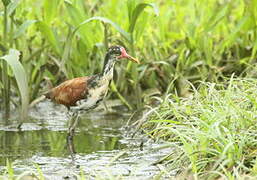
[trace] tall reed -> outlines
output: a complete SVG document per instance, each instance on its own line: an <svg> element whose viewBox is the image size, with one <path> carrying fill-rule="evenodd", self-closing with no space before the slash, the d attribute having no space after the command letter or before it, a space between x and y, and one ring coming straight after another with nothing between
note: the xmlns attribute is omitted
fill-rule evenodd
<svg viewBox="0 0 257 180"><path fill-rule="evenodd" d="M2 61L2 77L3 87L2 91L3 103L4 115L5 123L9 122L6 120L9 118L10 110L10 83L8 75L8 70L7 63L4 61ZM4 12L3 17L4 15L3 26L3 42L6 42L6 46L8 47L8 17L7 6L8 6L10 2L7 0L2 0L4 7Z"/></svg>

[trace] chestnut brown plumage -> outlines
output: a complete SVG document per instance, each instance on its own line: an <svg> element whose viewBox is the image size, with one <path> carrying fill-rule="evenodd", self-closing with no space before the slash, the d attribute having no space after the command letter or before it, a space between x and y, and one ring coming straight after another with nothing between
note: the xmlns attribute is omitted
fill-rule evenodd
<svg viewBox="0 0 257 180"><path fill-rule="evenodd" d="M77 113L81 111L86 111L90 109L95 108L98 104L106 95L108 91L108 86L110 82L113 78L113 71L115 63L122 58L126 58L131 60L134 62L139 63L139 61L127 54L125 48L118 46L113 46L108 49L105 58L104 65L103 69L101 73L93 76L80 77L65 81L58 86L45 93L45 96L50 99L59 104L63 104L70 110ZM69 127L69 134L73 134L77 121L76 123L76 119Z"/></svg>
<svg viewBox="0 0 257 180"><path fill-rule="evenodd" d="M88 77L78 77L64 82L58 86L54 88L45 94L46 97L53 100L56 103L65 105L66 107L75 106L77 101L78 101L84 98L86 94L87 90L87 80L90 78Z"/></svg>

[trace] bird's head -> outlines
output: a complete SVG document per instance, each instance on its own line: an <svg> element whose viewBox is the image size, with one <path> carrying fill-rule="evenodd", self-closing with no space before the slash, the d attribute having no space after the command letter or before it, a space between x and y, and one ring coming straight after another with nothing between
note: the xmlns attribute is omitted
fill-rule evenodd
<svg viewBox="0 0 257 180"><path fill-rule="evenodd" d="M128 54L127 53L124 47L116 45L111 47L108 50L108 54L113 57L114 57L118 60L122 59L123 58L129 59L130 60L139 64L140 63L139 60L133 57Z"/></svg>

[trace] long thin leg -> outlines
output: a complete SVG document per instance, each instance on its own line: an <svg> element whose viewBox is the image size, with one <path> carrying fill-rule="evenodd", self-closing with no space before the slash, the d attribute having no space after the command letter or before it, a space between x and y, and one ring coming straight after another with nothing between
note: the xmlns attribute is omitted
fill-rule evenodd
<svg viewBox="0 0 257 180"><path fill-rule="evenodd" d="M75 133L75 129L77 125L79 118L79 114L80 113L77 112L73 113L70 119L68 132L67 137L67 143L68 149L71 155L72 161L74 161L74 154L76 153L75 150L74 144L73 141L73 137Z"/></svg>
<svg viewBox="0 0 257 180"><path fill-rule="evenodd" d="M68 135L73 137L75 132L75 129L78 123L79 117L79 113L77 112L75 113L74 113L70 121L68 132Z"/></svg>
<svg viewBox="0 0 257 180"><path fill-rule="evenodd" d="M74 153L75 155L75 149L73 141L73 139L68 136L67 137L67 147L72 159L72 162L76 161L75 160Z"/></svg>

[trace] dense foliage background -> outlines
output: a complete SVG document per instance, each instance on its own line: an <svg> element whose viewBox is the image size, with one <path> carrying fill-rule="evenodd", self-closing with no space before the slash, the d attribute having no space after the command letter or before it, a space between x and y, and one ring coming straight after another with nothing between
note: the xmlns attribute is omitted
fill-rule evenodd
<svg viewBox="0 0 257 180"><path fill-rule="evenodd" d="M136 105L140 107L149 96L161 92L176 92L180 95L185 96L189 95L188 80L196 85L200 81L219 81L233 73L239 76L254 75L257 47L256 28L257 0L198 0L168 1L164 0L152 1L145 1L129 0L125 1L111 0L106 1L80 0L67 1L61 0L35 0L18 1L2 0L0 7L0 55L3 56L9 53L16 54L9 49L19 50L21 54L15 56L23 66L25 73L18 73L16 80L20 81L21 86L16 81L11 66L7 66L6 61L1 61L1 81L0 81L2 108L8 109L8 103L17 104L17 99L9 98L20 95L31 102L46 90L46 76L55 85L66 79L97 73L101 71L106 47L115 44L120 44L126 47L130 53L138 58L142 62L139 66L126 61L116 66L116 74L114 83L112 83L110 96L121 99L130 109ZM26 76L21 80L17 80L21 76ZM23 100L23 106L26 106L27 102ZM26 83L28 87L20 87Z"/></svg>

